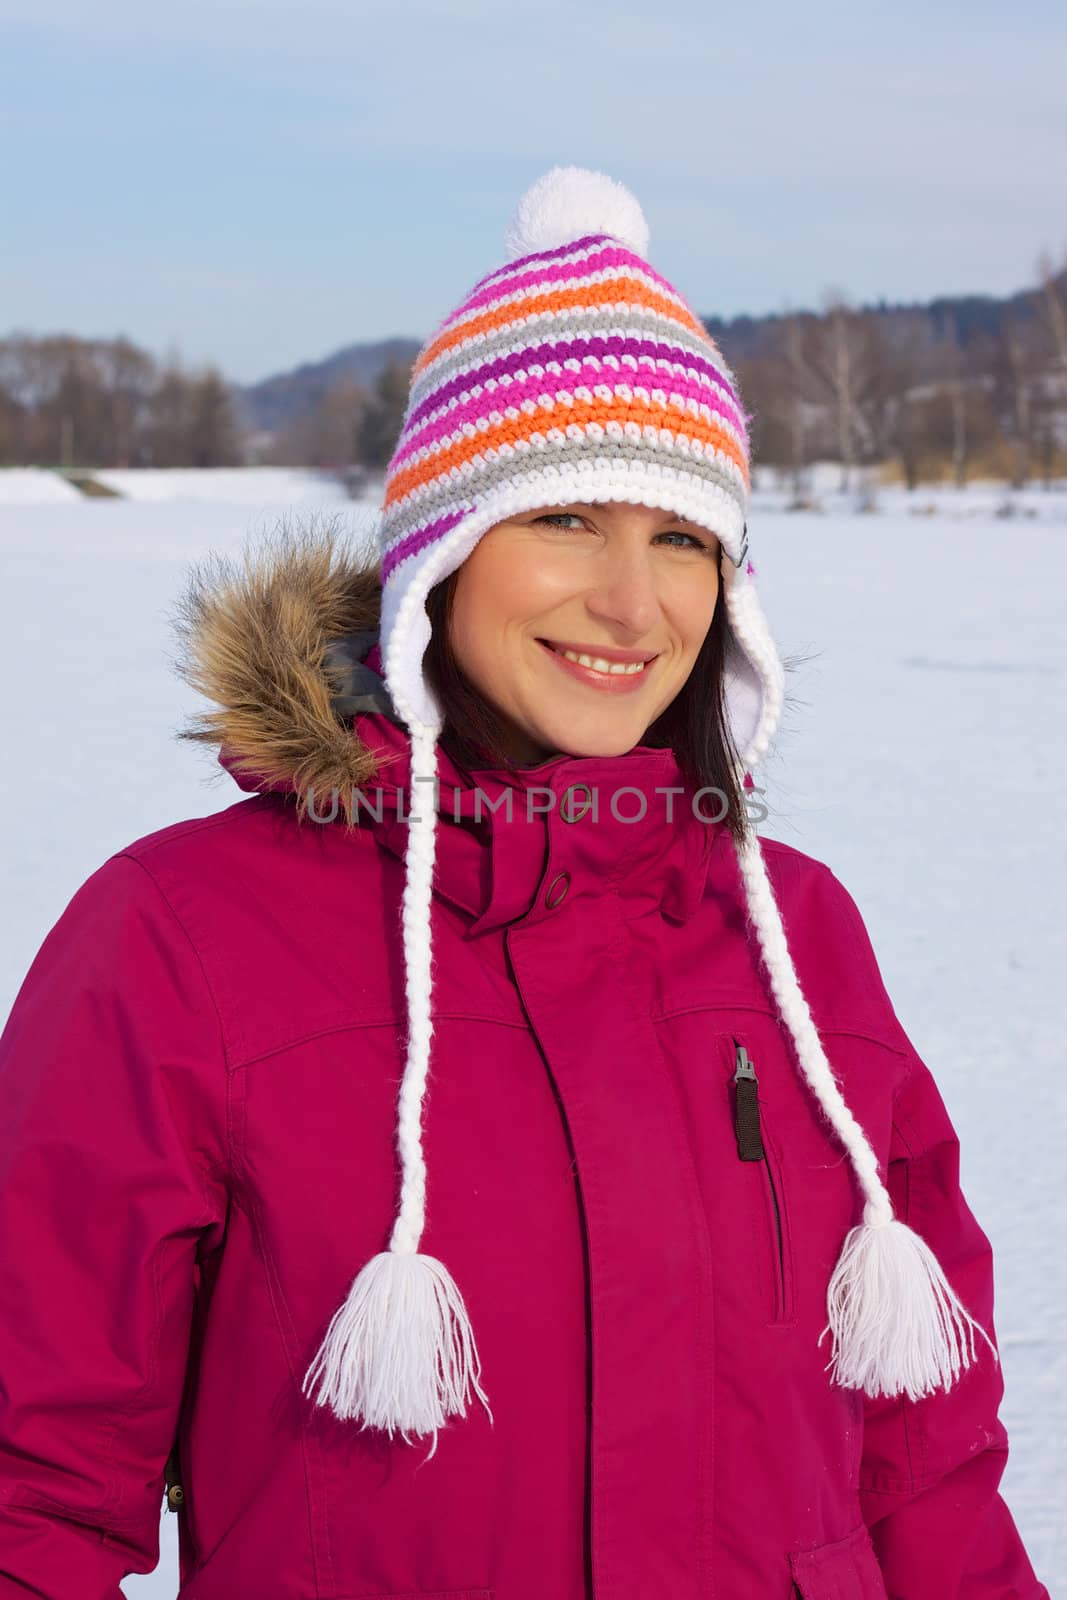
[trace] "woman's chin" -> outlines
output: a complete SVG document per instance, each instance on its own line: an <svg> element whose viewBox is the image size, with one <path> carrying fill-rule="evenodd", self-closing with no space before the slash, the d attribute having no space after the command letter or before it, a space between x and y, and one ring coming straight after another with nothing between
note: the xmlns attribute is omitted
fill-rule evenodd
<svg viewBox="0 0 1067 1600"><path fill-rule="evenodd" d="M645 730L644 724L635 722L630 726L624 726L621 721L617 726L609 727L592 725L584 727L569 720L566 725L553 728L548 726L538 730L537 737L543 748L553 750L574 758L593 757L609 758L624 755L640 743Z"/></svg>

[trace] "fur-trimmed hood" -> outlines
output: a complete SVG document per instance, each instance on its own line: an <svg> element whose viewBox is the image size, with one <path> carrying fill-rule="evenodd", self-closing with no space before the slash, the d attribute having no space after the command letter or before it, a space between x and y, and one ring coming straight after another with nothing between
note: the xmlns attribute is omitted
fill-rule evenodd
<svg viewBox="0 0 1067 1600"><path fill-rule="evenodd" d="M360 711L395 716L388 692L378 673L363 662L376 643L380 617L381 585L378 559L344 535L334 520L323 520L296 529L287 524L249 545L236 557L213 554L194 566L171 618L179 647L172 664L182 679L213 703L214 709L198 712L178 732L178 738L218 748L220 761L244 787L294 791L303 812L310 796L336 791L345 796L377 775L382 759L357 733L353 719Z"/></svg>

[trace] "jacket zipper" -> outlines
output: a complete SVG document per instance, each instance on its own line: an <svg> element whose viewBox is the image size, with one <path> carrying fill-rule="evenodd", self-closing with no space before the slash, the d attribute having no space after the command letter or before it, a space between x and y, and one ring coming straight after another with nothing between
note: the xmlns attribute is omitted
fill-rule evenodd
<svg viewBox="0 0 1067 1600"><path fill-rule="evenodd" d="M785 1280L784 1245L780 1204L772 1168L763 1142L758 1094L758 1081L753 1063L743 1044L734 1038L735 1068L733 1081L735 1086L735 1131L740 1159L744 1161L763 1161L766 1176L774 1210L778 1260L778 1288L779 1304L784 1315Z"/></svg>

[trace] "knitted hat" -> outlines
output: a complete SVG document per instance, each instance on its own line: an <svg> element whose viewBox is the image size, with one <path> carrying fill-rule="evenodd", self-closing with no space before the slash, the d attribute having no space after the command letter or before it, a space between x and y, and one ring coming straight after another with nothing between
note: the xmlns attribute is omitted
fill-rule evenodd
<svg viewBox="0 0 1067 1600"><path fill-rule="evenodd" d="M648 231L640 207L626 188L596 171L557 166L526 191L506 238L509 263L483 277L425 344L415 363L402 432L388 469L379 535L382 561L381 646L386 684L412 742L411 799L402 914L408 1019L407 1057L400 1091L397 1138L403 1176L390 1246L364 1265L332 1320L303 1386L320 1381L315 1403L394 1435L436 1434L449 1415L465 1415L472 1389L488 1410L474 1337L461 1293L443 1263L418 1251L425 1223L426 1173L420 1131L432 1036L430 912L436 836L436 809L415 785L434 783L442 713L421 666L432 628L424 605L431 588L461 565L485 532L507 517L546 505L631 501L686 517L716 533L727 555L722 592L733 636L724 666L726 707L741 776L763 759L780 717L784 673L746 562L750 479L747 423L732 372L686 299L647 263ZM833 1381L869 1393L921 1395L951 1383L973 1358L973 1329L992 1342L963 1308L926 1243L895 1216L874 1152L836 1083L794 968L758 839L750 828L738 852L747 905L777 1007L809 1086L852 1162L865 1202L862 1221L847 1236L827 1292Z"/></svg>
<svg viewBox="0 0 1067 1600"><path fill-rule="evenodd" d="M381 638L386 680L408 726L439 727L440 713L420 668L431 630L424 603L431 588L461 564L486 530L508 516L543 505L610 500L637 502L687 517L715 532L731 560L724 596L737 645L726 666L726 693L734 743L750 765L761 759L779 715L783 673L752 585L745 581L750 440L732 372L698 317L675 289L646 263L648 231L638 203L625 188L600 174L571 167L551 170L524 195L506 238L512 264L483 277L429 340L416 360L404 427L387 473L381 529L383 592Z"/></svg>

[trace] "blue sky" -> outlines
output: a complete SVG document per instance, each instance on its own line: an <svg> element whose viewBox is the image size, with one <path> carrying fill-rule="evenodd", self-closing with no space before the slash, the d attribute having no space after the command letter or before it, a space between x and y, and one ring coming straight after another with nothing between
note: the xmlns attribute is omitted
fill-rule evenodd
<svg viewBox="0 0 1067 1600"><path fill-rule="evenodd" d="M1067 257L1067 6L1024 0L1011 11L989 0L885 6L752 0L729 8L673 0L581 7L572 0L544 0L535 8L468 1L367 6L363 0L214 0L161 8L117 0L0 0L0 329L129 336L158 353L217 362L231 378L247 382L358 340L429 332L475 278L503 263L503 232L522 189L557 161L597 167L631 186L651 225L650 258L702 312L725 315L818 305L829 287L862 299L911 299L958 291L1008 292L1034 281L1039 252Z"/></svg>

